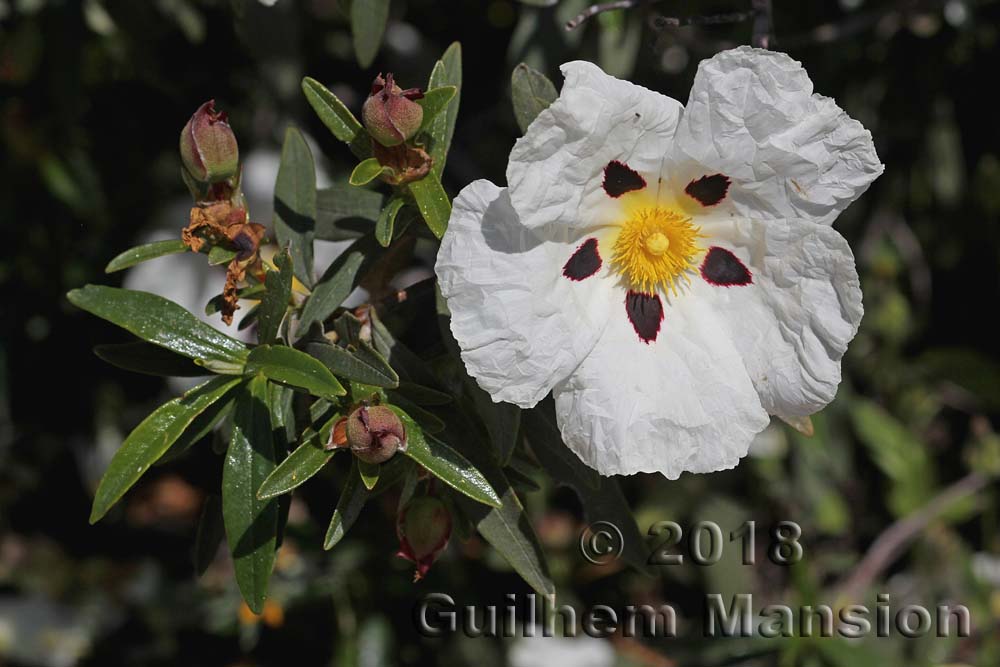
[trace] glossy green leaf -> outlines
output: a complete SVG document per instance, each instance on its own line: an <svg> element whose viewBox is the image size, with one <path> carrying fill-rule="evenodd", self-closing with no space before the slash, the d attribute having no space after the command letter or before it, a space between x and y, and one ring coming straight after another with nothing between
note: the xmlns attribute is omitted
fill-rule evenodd
<svg viewBox="0 0 1000 667"><path fill-rule="evenodd" d="M268 269L265 278L265 284L266 290L258 307L258 326L257 333L259 343L269 343L274 341L278 336L281 323L286 314L291 296L293 278L291 258L287 250L276 254L274 260L277 270Z"/></svg>
<svg viewBox="0 0 1000 667"><path fill-rule="evenodd" d="M497 471L490 476L495 483L502 482L507 486L502 496L502 507L492 508L468 502L461 503L462 512L472 521L480 535L496 549L519 575L537 592L542 595L555 594L555 587L548 569L543 549L520 500L501 473Z"/></svg>
<svg viewBox="0 0 1000 667"><path fill-rule="evenodd" d="M485 478L473 465L460 454L432 436L425 435L423 430L406 412L395 406L388 406L400 417L406 431L407 441L406 455L424 467L432 474L459 492L481 503L495 507L501 507L501 500Z"/></svg>
<svg viewBox="0 0 1000 667"><path fill-rule="evenodd" d="M376 158L372 157L364 160L355 166L349 178L349 183L354 186L362 186L366 185L385 173L392 173L391 169L387 167L383 167Z"/></svg>
<svg viewBox="0 0 1000 667"><path fill-rule="evenodd" d="M389 14L390 0L357 0L351 3L350 12L350 19L353 45L358 62L362 68L368 68L373 62L381 45Z"/></svg>
<svg viewBox="0 0 1000 667"><path fill-rule="evenodd" d="M435 118L442 112L457 94L457 86L444 86L427 90L422 98L416 101L423 108L423 114L421 126L421 131L426 131Z"/></svg>
<svg viewBox="0 0 1000 667"><path fill-rule="evenodd" d="M221 399L213 403L198 415L173 443L168 450L159 460L157 464L164 464L174 460L183 454L195 444L213 433L214 429L230 412L235 402L236 390L232 390Z"/></svg>
<svg viewBox="0 0 1000 667"><path fill-rule="evenodd" d="M327 450L325 446L329 440L330 432L340 418L339 414L333 416L319 432L310 431L304 437L302 443L281 462L262 484L257 492L257 497L261 499L272 498L286 493L296 488L321 470L337 451L337 449Z"/></svg>
<svg viewBox="0 0 1000 667"><path fill-rule="evenodd" d="M129 343L97 345L94 349L95 354L103 360L122 369L149 375L173 377L195 377L209 374L205 369L193 363L190 359L153 344L138 341Z"/></svg>
<svg viewBox="0 0 1000 667"><path fill-rule="evenodd" d="M208 252L208 264L211 266L216 266L229 263L237 256L237 251L220 245L215 245L210 248Z"/></svg>
<svg viewBox="0 0 1000 667"><path fill-rule="evenodd" d="M276 458L272 436L272 428L267 401L267 381L261 376L255 376L238 396L234 415L232 436L224 461L222 487L222 505L226 536L233 559L236 581L247 606L255 613L261 613L267 594L268 583L275 559L278 524L278 504L276 500L259 500L255 492L275 468Z"/></svg>
<svg viewBox="0 0 1000 667"><path fill-rule="evenodd" d="M558 93L553 83L543 74L524 63L521 63L514 68L511 81L514 112L518 125L522 133L526 132L529 125L539 114L556 100Z"/></svg>
<svg viewBox="0 0 1000 667"><path fill-rule="evenodd" d="M377 245L372 237L363 237L355 242L337 257L317 283L302 311L299 324L300 330L306 330L315 322L321 322L331 315L338 308L360 281L366 269L375 258Z"/></svg>
<svg viewBox="0 0 1000 667"><path fill-rule="evenodd" d="M263 345L253 349L247 359L246 374L260 374L271 380L304 390L315 396L332 400L339 396L346 395L346 391L342 385L320 361L303 352L284 345Z"/></svg>
<svg viewBox="0 0 1000 667"><path fill-rule="evenodd" d="M107 512L170 447L201 412L220 399L240 382L240 378L218 377L199 385L182 396L165 403L143 420L127 437L112 459L99 484L93 502L89 523L94 523L103 517Z"/></svg>
<svg viewBox="0 0 1000 667"><path fill-rule="evenodd" d="M273 224L279 245L288 249L292 258L294 274L306 287L313 287L313 243L317 204L315 167L312 154L301 132L292 126L286 130L281 156L281 160L275 185Z"/></svg>
<svg viewBox="0 0 1000 667"><path fill-rule="evenodd" d="M375 237L379 244L384 247L388 247L392 240L396 218L401 208L405 205L406 201L403 197L393 196L388 202L379 215L375 228Z"/></svg>
<svg viewBox="0 0 1000 667"><path fill-rule="evenodd" d="M372 190L356 187L346 183L337 183L317 191L317 201L316 238L331 241L340 241L353 239L368 234L375 225L384 207L386 196Z"/></svg>
<svg viewBox="0 0 1000 667"><path fill-rule="evenodd" d="M178 254L188 251L188 247L179 239L171 239L149 243L135 247L123 252L110 261L105 268L105 273L111 273L123 270L152 259L172 254Z"/></svg>
<svg viewBox="0 0 1000 667"><path fill-rule="evenodd" d="M368 463L359 459L357 461L359 475L365 488L370 491L374 489L379 480L380 470L380 464Z"/></svg>
<svg viewBox="0 0 1000 667"><path fill-rule="evenodd" d="M366 342L360 341L350 350L328 343L318 342L307 343L304 348L307 353L320 361L333 373L339 377L375 386L389 388L398 386L399 380L398 376L385 359Z"/></svg>
<svg viewBox="0 0 1000 667"><path fill-rule="evenodd" d="M69 292L67 299L76 306L127 330L142 339L173 351L190 358L221 362L234 368L228 372L239 373L244 363L248 353L243 343L216 330L198 319L179 305L162 297L148 293L104 286L89 285Z"/></svg>
<svg viewBox="0 0 1000 667"><path fill-rule="evenodd" d="M438 177L433 170L425 178L409 183L408 188L415 200L421 215L434 235L440 239L446 230L451 214L451 202Z"/></svg>
<svg viewBox="0 0 1000 667"><path fill-rule="evenodd" d="M371 493L362 483L357 464L357 459L354 459L350 470L346 477L343 488L326 533L323 548L327 550L331 549L340 542L357 519Z"/></svg>
<svg viewBox="0 0 1000 667"><path fill-rule="evenodd" d="M353 153L360 159L364 159L370 156L371 152L370 141L367 132L358 120L332 92L314 79L307 77L302 80L302 89L308 101L320 119L337 139L349 145Z"/></svg>
<svg viewBox="0 0 1000 667"><path fill-rule="evenodd" d="M445 112L437 115L427 129L429 140L428 150L433 160L432 172L440 178L445 166L453 135L460 105L462 79L461 46L458 42L454 42L448 48L433 69L427 88L429 90L446 86L454 86L458 89L455 96L447 106Z"/></svg>

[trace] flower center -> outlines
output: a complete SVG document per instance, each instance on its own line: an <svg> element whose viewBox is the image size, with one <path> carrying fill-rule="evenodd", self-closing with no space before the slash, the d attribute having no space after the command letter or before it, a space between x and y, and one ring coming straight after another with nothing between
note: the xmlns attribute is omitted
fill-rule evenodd
<svg viewBox="0 0 1000 667"><path fill-rule="evenodd" d="M693 225L691 219L670 209L655 207L637 209L622 227L614 244L612 261L619 274L628 281L632 289L651 294L659 287L675 293L681 281L686 283L690 280L686 272L695 268L695 261L701 250L698 243L700 228Z"/></svg>

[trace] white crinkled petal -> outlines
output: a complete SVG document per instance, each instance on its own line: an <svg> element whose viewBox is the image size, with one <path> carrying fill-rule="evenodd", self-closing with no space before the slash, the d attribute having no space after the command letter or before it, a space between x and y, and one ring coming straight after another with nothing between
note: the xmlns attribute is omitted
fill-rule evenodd
<svg viewBox="0 0 1000 667"><path fill-rule="evenodd" d="M594 64L575 60L562 66L565 79L559 98L536 118L512 149L506 173L513 205L525 227L536 228L546 225L585 227L617 223L615 201L603 191L604 168L613 160L621 161L637 172L655 179L669 150L682 108L676 100L606 74ZM647 187L657 187L655 180Z"/></svg>
<svg viewBox="0 0 1000 667"><path fill-rule="evenodd" d="M592 352L568 379L555 387L556 412L564 442L586 463L604 475L659 472L674 480L683 472L710 472L734 467L747 452L751 440L770 423L740 357L718 317L706 301L682 297L665 306L664 320L656 341L647 345L639 340L626 315L624 305L616 305L604 334Z"/></svg>
<svg viewBox="0 0 1000 667"><path fill-rule="evenodd" d="M801 220L773 220L761 221L721 219L701 224L709 245L717 245L733 252L754 274L750 286L715 287L696 277L688 296L711 303L724 318L726 330L739 350L765 409L771 414L793 417L813 414L834 399L841 377L840 360L857 331L863 314L862 295L851 248L836 230Z"/></svg>
<svg viewBox="0 0 1000 667"><path fill-rule="evenodd" d="M784 54L746 47L725 51L701 63L689 99L677 131L671 159L678 180L672 184L680 193L688 181L705 174L721 173L733 180L728 199L738 213L748 217L797 217L831 225L840 212L863 193L884 168L875 151L870 132L840 109L833 100L813 93L813 85L801 64Z"/></svg>
<svg viewBox="0 0 1000 667"><path fill-rule="evenodd" d="M606 325L612 281L605 279L606 265L598 274L577 283L564 277L561 270L577 246L573 243L545 240L539 232L523 227L509 202L508 191L482 179L464 188L454 202L449 227L442 241L435 268L441 290L451 312L451 329L461 349L462 358L471 376L497 401L507 401L526 408L535 405L589 353Z"/></svg>

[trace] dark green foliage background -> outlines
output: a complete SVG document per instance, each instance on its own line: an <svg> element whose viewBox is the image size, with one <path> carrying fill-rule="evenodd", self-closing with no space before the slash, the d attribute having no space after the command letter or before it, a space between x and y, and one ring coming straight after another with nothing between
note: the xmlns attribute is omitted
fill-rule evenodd
<svg viewBox="0 0 1000 667"><path fill-rule="evenodd" d="M107 260L136 242L168 201L185 196L176 151L178 132L196 106L211 97L228 112L245 156L255 147L277 148L290 121L317 140L328 172L344 180L355 163L312 113L297 85L304 74L355 92L356 113L375 73L392 70L404 85L419 85L449 42L462 41L465 77L456 136L443 180L451 196L476 177L503 182L507 153L519 133L509 98L512 67L524 60L559 83L558 63L587 58L653 89L685 101L698 60L749 39L749 25L656 30L644 20L652 10L681 16L746 8L740 0L665 2L625 14L605 15L568 36L560 25L587 3L567 0L542 10L506 0L393 1L391 23L404 22L419 42L415 56L384 44L371 69L357 66L344 14L335 0L283 1L268 9L251 0L180 0L163 2L42 0L0 3L0 223L0 620L21 619L12 636L0 633L0 663L50 664L24 633L50 627L62 643L81 637L81 665L467 664L504 665L502 641L421 640L410 619L414 602L426 592L450 592L463 604L504 603L504 595L529 589L481 539L454 543L424 581L412 585L410 565L394 558L394 499L370 504L348 537L329 554L320 550L326 521L335 504L345 460L301 489L271 591L285 617L272 625L239 621L239 596L223 557L199 580L192 561L196 517L182 514L141 521L128 505L150 502L144 491L169 478L198 502L219 485L220 459L206 442L185 458L154 469L119 509L94 527L87 520L95 481L93 448L104 432L127 432L171 394L160 379L117 371L90 351L98 343L128 340L124 334L68 304L63 295L86 282L118 284L102 272ZM988 483L927 525L905 553L863 586L869 606L876 591L932 606L946 599L970 606L976 632L968 639L764 642L704 640L698 631L704 592L754 592L790 604L835 603L837 583L851 575L877 535L971 473L1000 473L1000 441L994 433L1000 408L1000 361L994 312L1000 299L1000 125L992 95L1000 65L1000 3L869 0L839 3L774 0L777 46L805 63L819 93L831 96L872 131L887 172L836 223L856 251L867 316L844 364L844 382L836 402L816 418L813 439L779 426L776 454L747 459L735 471L668 482L654 475L622 480L642 531L656 520L714 520L728 530L751 518L763 528L787 519L803 525L806 557L796 568L739 566L730 555L714 567L663 568L653 578L615 567L589 567L574 546L584 519L575 494L543 477L525 498L561 595L578 606L671 602L689 620L680 639L651 643L657 652L681 664L924 665L1000 663L1000 581L983 578L971 564L977 552L1000 558L996 484ZM429 318L407 327L410 346L431 357L441 352L436 322ZM649 664L620 644L621 665Z"/></svg>

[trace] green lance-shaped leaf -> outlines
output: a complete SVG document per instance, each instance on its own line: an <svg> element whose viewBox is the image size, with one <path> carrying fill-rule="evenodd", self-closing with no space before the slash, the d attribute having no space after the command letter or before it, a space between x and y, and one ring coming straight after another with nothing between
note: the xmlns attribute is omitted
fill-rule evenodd
<svg viewBox="0 0 1000 667"><path fill-rule="evenodd" d="M328 187L317 191L317 214L315 234L317 239L332 241L350 240L368 234L380 216L386 200L385 196L377 192L343 183L336 183Z"/></svg>
<svg viewBox="0 0 1000 667"><path fill-rule="evenodd" d="M325 536L323 548L327 550L331 549L342 540L359 515L371 493L362 482L358 467L358 461L355 457L346 479Z"/></svg>
<svg viewBox="0 0 1000 667"><path fill-rule="evenodd" d="M361 478L362 483L367 490L372 491L375 487L379 480L380 472L380 465L363 461L359 459L357 461L359 474Z"/></svg>
<svg viewBox="0 0 1000 667"><path fill-rule="evenodd" d="M336 95L314 79L307 77L302 80L302 90L308 101L320 119L337 139L348 144L355 156L361 159L365 159L371 155L371 146L368 133L357 119Z"/></svg>
<svg viewBox="0 0 1000 667"><path fill-rule="evenodd" d="M260 374L268 379L298 388L318 397L333 400L340 396L346 395L346 390L325 365L304 352L282 345L264 345L254 348L250 353L246 366L246 374Z"/></svg>
<svg viewBox="0 0 1000 667"><path fill-rule="evenodd" d="M403 197L393 196L388 202L379 215L375 228L375 237L379 244L384 247L388 247L392 240L396 218L401 208L405 205L406 201Z"/></svg>
<svg viewBox="0 0 1000 667"><path fill-rule="evenodd" d="M258 307L258 341L265 344L272 342L277 338L281 323L286 313L291 295L293 277L292 272L292 260L287 250L277 254L274 260L277 270L268 270L265 276L265 284L266 290Z"/></svg>
<svg viewBox="0 0 1000 667"><path fill-rule="evenodd" d="M110 261L105 268L105 273L111 273L123 270L152 259L168 255L186 252L189 248L179 239L170 239L137 246L123 252Z"/></svg>
<svg viewBox="0 0 1000 667"><path fill-rule="evenodd" d="M437 115L427 130L430 139L429 153L433 159L432 171L440 178L443 172L458 116L461 94L462 75L461 48L459 42L454 42L447 49L432 71L428 86L428 90L446 86L455 86L457 90L455 96L447 106L445 112Z"/></svg>
<svg viewBox="0 0 1000 667"><path fill-rule="evenodd" d="M266 598L269 578L274 564L278 524L278 500L259 500L256 491L275 468L276 457L272 436L272 428L267 401L267 383L263 376L255 376L238 397L234 414L232 435L224 461L222 487L222 507L227 540L233 559L237 584L248 607L255 613L260 613Z"/></svg>
<svg viewBox="0 0 1000 667"><path fill-rule="evenodd" d="M306 287L313 287L313 243L317 204L315 167L312 154L301 132L292 126L286 131L274 193L274 228L279 244L288 248L292 258L294 274Z"/></svg>
<svg viewBox="0 0 1000 667"><path fill-rule="evenodd" d="M108 511L172 445L199 414L223 396L240 382L239 378L217 377L162 405L139 424L129 435L115 454L99 484L92 506L90 522L94 523L102 518Z"/></svg>
<svg viewBox="0 0 1000 667"><path fill-rule="evenodd" d="M358 341L351 350L323 342L310 342L305 345L304 350L324 364L332 373L341 378L379 387L392 388L399 384L399 377L386 360L366 341Z"/></svg>
<svg viewBox="0 0 1000 667"><path fill-rule="evenodd" d="M481 503L494 507L501 507L501 500L484 476L463 456L435 438L424 434L423 430L407 413L395 406L388 406L400 417L406 431L407 443L405 454L455 490Z"/></svg>
<svg viewBox="0 0 1000 667"><path fill-rule="evenodd" d="M440 239L447 228L451 213L451 203L436 173L432 171L422 179L409 183L408 188L415 200L418 208L429 228L436 237Z"/></svg>
<svg viewBox="0 0 1000 667"><path fill-rule="evenodd" d="M194 377L208 375L208 371L193 363L190 359L153 344L139 341L126 343L97 345L94 349L95 354L103 360L122 369L149 375L172 377Z"/></svg>
<svg viewBox="0 0 1000 667"><path fill-rule="evenodd" d="M237 251L220 245L216 245L211 247L208 252L208 264L211 266L216 266L230 263L237 255Z"/></svg>
<svg viewBox="0 0 1000 667"><path fill-rule="evenodd" d="M381 44L389 15L390 0L360 0L351 3L350 19L353 45L358 62L362 68L368 68L375 59Z"/></svg>
<svg viewBox="0 0 1000 667"><path fill-rule="evenodd" d="M469 503L461 503L462 509L476 527L478 531L508 562L519 575L539 594L550 595L555 593L555 587L550 575L542 548L521 502L514 490L508 485L502 496L502 506L498 508L487 508ZM490 476L495 483L504 476L499 471Z"/></svg>
<svg viewBox="0 0 1000 667"><path fill-rule="evenodd" d="M359 239L337 257L317 283L303 309L299 324L300 330L307 330L312 323L323 321L336 310L361 280L366 269L375 258L377 246L373 238L367 235Z"/></svg>
<svg viewBox="0 0 1000 667"><path fill-rule="evenodd" d="M217 425L229 414L235 402L236 390L228 392L222 399L216 401L199 414L161 457L158 464L164 464L174 460L185 453L193 445L212 433Z"/></svg>
<svg viewBox="0 0 1000 667"><path fill-rule="evenodd" d="M354 186L364 186L380 176L384 173L391 174L393 170L391 168L382 166L376 158L372 157L364 160L355 166L349 178L349 183Z"/></svg>
<svg viewBox="0 0 1000 667"><path fill-rule="evenodd" d="M422 98L416 101L423 108L423 114L420 131L428 131L432 122L447 106L455 97L457 93L457 86L444 86L427 90Z"/></svg>
<svg viewBox="0 0 1000 667"><path fill-rule="evenodd" d="M522 133L526 132L529 125L539 114L556 100L558 93L553 83L543 74L524 63L521 63L514 68L511 81L512 87L512 97L514 112L518 125Z"/></svg>
<svg viewBox="0 0 1000 667"><path fill-rule="evenodd" d="M205 366L217 372L240 373L248 353L243 343L214 329L174 302L153 294L104 286L88 285L68 293L68 300L78 307L121 327L142 339L193 359L217 363Z"/></svg>
<svg viewBox="0 0 1000 667"><path fill-rule="evenodd" d="M261 485L257 492L258 499L272 498L289 492L302 484L320 471L339 449L325 449L332 430L341 417L339 413L331 417L318 432L307 429L301 444L282 461Z"/></svg>

